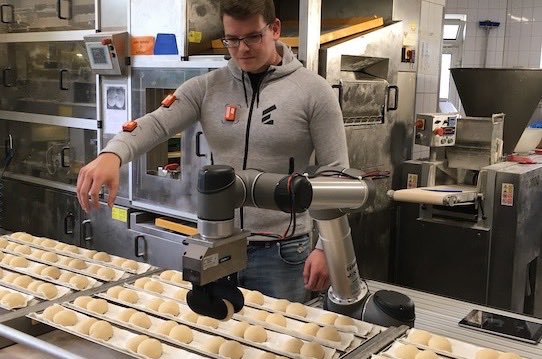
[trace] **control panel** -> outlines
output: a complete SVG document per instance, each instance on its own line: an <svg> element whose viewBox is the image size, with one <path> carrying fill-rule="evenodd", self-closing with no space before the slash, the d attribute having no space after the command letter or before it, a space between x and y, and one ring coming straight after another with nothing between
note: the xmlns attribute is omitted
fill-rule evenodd
<svg viewBox="0 0 542 359"><path fill-rule="evenodd" d="M419 114L416 116L415 127L415 143L421 145L433 147L437 147L454 146L456 138L456 130L459 114Z"/></svg>
<svg viewBox="0 0 542 359"><path fill-rule="evenodd" d="M128 62L127 51L128 32L103 32L90 35L84 36L85 45L89 60L90 66L94 73L101 75L126 75L126 67Z"/></svg>

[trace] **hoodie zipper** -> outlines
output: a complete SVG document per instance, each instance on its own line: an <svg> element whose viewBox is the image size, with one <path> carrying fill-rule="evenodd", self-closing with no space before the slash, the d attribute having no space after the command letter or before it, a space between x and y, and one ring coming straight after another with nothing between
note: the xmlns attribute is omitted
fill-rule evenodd
<svg viewBox="0 0 542 359"><path fill-rule="evenodd" d="M243 162L243 170L247 170L248 154L249 144L250 130L254 105L257 98L259 104L259 96L260 88L263 82L266 75L267 75L267 70L266 72L257 85L255 91L253 91L251 100L250 105L246 128L245 137L244 155ZM243 75L243 85L245 86L244 79ZM246 86L244 89L246 95Z"/></svg>

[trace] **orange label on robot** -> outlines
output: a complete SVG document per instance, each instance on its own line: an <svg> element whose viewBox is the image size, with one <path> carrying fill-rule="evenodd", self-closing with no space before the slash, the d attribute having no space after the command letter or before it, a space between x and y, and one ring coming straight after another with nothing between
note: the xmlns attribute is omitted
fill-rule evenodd
<svg viewBox="0 0 542 359"><path fill-rule="evenodd" d="M237 107L232 105L227 105L226 108L224 118L227 121L235 121L236 117Z"/></svg>
<svg viewBox="0 0 542 359"><path fill-rule="evenodd" d="M164 98L164 99L161 103L161 105L167 108L169 108L176 100L177 99L175 95L171 94Z"/></svg>
<svg viewBox="0 0 542 359"><path fill-rule="evenodd" d="M133 120L128 122L127 122L122 125L122 130L125 132L131 132L137 128L137 122Z"/></svg>

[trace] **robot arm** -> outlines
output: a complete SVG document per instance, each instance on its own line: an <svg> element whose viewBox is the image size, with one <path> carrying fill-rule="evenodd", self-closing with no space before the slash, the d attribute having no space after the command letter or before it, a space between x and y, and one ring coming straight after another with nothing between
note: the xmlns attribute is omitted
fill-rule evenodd
<svg viewBox="0 0 542 359"><path fill-rule="evenodd" d="M194 285L187 297L187 302L194 312L220 319L227 319L244 306L243 294L226 277L246 267L246 249L249 232L234 227L234 209L244 206L248 206L299 213L308 210L312 218L316 220L330 272L331 286L329 290L329 301L332 305L351 306L361 302L367 294L367 289L360 278L346 214L366 207L373 201L375 188L371 181L363 180L360 170L326 167L318 168L311 173L285 176L249 170L236 174L231 167L217 165L203 167L198 176L198 234L188 239L188 247L183 258L183 277Z"/></svg>

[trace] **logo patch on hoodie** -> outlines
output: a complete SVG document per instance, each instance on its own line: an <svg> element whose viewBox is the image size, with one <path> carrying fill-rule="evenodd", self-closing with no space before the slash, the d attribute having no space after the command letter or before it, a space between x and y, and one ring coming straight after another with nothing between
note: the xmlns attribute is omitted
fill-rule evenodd
<svg viewBox="0 0 542 359"><path fill-rule="evenodd" d="M274 120L271 119L271 112L277 109L276 105L274 105L262 111L262 123L266 125L272 125L274 124Z"/></svg>

